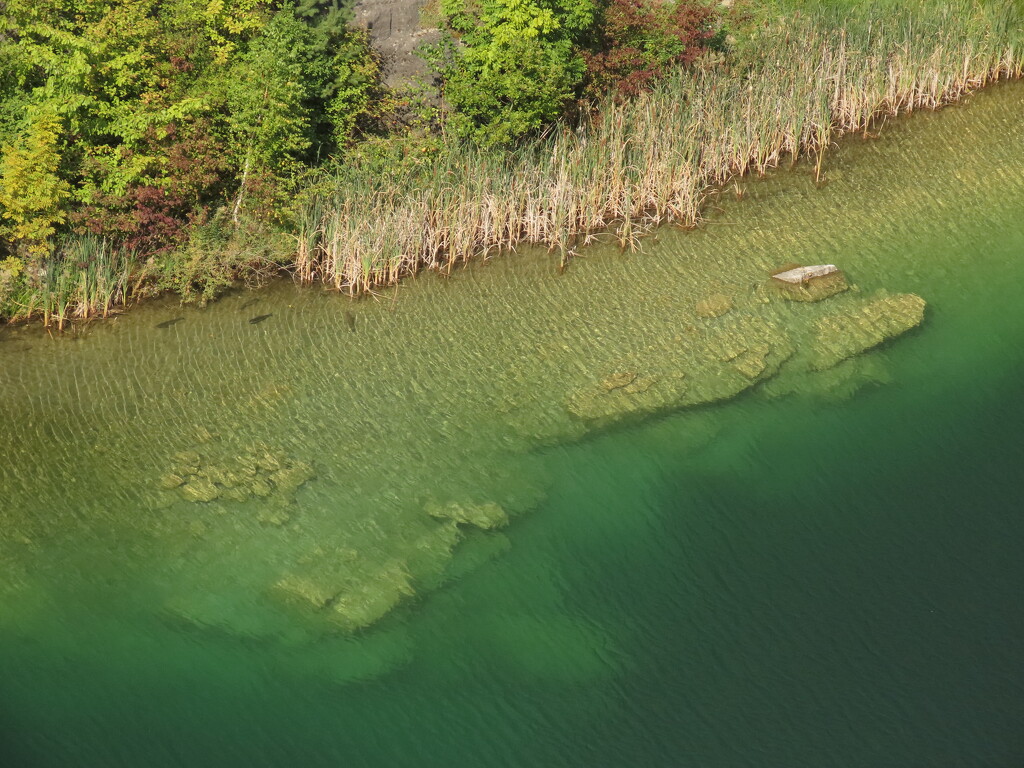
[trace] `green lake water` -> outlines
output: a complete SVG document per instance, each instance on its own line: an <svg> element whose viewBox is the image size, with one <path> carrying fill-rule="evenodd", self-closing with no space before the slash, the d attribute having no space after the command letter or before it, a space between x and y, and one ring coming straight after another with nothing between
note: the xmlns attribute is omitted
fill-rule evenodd
<svg viewBox="0 0 1024 768"><path fill-rule="evenodd" d="M828 158L824 186L803 166L747 181L709 204L709 222L694 232L660 229L634 254L596 244L559 273L557 256L529 252L418 279L360 301L286 283L227 296L202 310L160 300L54 339L36 326L0 330L0 767L418 766L1003 767L1024 765L1024 396L1024 83L979 93L966 104L889 123L876 138L847 137ZM910 294L928 302L921 325L832 367L843 332L878 302ZM767 273L787 263L826 263L842 266L852 289L817 303L787 302L768 286Z"/></svg>

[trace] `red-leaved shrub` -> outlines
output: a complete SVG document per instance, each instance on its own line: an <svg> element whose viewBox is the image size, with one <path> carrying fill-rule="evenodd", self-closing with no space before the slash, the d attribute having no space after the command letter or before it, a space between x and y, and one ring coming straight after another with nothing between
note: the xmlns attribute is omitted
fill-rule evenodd
<svg viewBox="0 0 1024 768"><path fill-rule="evenodd" d="M79 229L110 238L141 254L151 254L174 247L186 239L188 226L195 221L206 218L211 208L225 202L225 185L228 168L225 149L210 133L206 124L195 124L182 131L173 123L159 131L151 130L136 152L153 158L154 169L146 179L131 183L123 195L94 193L92 202L73 214L73 221Z"/></svg>
<svg viewBox="0 0 1024 768"><path fill-rule="evenodd" d="M716 11L698 0L609 0L592 51L586 53L589 96L599 97L610 91L625 96L632 96L650 87L672 67L691 63L708 49L715 35Z"/></svg>

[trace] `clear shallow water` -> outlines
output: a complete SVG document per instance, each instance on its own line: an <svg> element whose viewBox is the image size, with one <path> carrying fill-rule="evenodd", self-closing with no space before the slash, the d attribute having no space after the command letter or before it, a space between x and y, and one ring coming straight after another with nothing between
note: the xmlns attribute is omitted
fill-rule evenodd
<svg viewBox="0 0 1024 768"><path fill-rule="evenodd" d="M878 141L848 140L830 161L829 184L816 190L802 169L756 182L698 233L660 232L640 256L595 249L560 278L543 255L497 260L442 280L430 277L370 303L277 287L243 310L249 297L231 297L202 311L155 305L56 344L32 331L6 332L0 345L3 611L0 615L0 750L9 765L409 765L1014 766L1024 757L1024 661L1020 503L1024 314L1018 309L1024 247L1024 91L1013 85L980 95L973 104L889 126ZM793 327L849 294L810 308L758 304L756 289L767 269L789 261L840 263L866 297L878 290L918 293L929 302L924 326L862 357L857 380L876 381L852 395L796 370L729 400L583 436L565 401L591 380L673 347L676 327L699 324L692 302L717 291L735 297L736 309L715 322L756 317ZM158 478L180 450L228 457L255 444L315 466L317 477L298 490L282 524L261 518L257 501L189 504L157 490ZM349 639L273 598L281 575L323 576L334 562L361 573L397 559L422 571L414 593L370 631ZM425 498L498 499L515 517L499 532L466 531L452 558L432 544L425 563L410 556L438 524L422 512ZM249 315L274 314L253 327Z"/></svg>

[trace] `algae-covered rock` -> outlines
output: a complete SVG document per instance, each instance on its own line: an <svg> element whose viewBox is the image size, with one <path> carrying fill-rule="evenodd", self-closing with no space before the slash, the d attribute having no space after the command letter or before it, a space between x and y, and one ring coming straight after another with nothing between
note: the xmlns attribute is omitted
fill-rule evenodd
<svg viewBox="0 0 1024 768"><path fill-rule="evenodd" d="M754 380L758 379L767 369L769 357L773 348L767 344L754 344L731 361L734 369L747 379Z"/></svg>
<svg viewBox="0 0 1024 768"><path fill-rule="evenodd" d="M685 372L679 370L667 375L638 375L628 383L620 387L608 388L605 378L594 385L584 387L571 394L566 404L568 412L580 420L598 424L613 422L628 415L655 411L666 407L681 397L687 386Z"/></svg>
<svg viewBox="0 0 1024 768"><path fill-rule="evenodd" d="M201 461L200 455L194 451L183 451L176 454L172 457L172 473L185 476L195 473L199 469Z"/></svg>
<svg viewBox="0 0 1024 768"><path fill-rule="evenodd" d="M792 356L794 349L788 334L779 326L757 319L744 319L738 323L709 329L703 338L703 346L695 354L695 361L689 370L689 387L680 405L690 406L707 404L732 398L773 375Z"/></svg>
<svg viewBox="0 0 1024 768"><path fill-rule="evenodd" d="M357 585L343 591L337 595L331 609L331 617L333 621L347 631L356 631L372 625L394 609L404 598L414 595L410 576L404 565L398 562L391 562Z"/></svg>
<svg viewBox="0 0 1024 768"><path fill-rule="evenodd" d="M185 479L179 475L172 472L168 472L161 476L159 486L163 490L171 490L177 488L185 483Z"/></svg>
<svg viewBox="0 0 1024 768"><path fill-rule="evenodd" d="M456 546L463 538L463 532L455 521L445 519L435 524L425 533L414 541L411 548L404 552L405 562L410 572L415 574L417 583L436 586L451 560ZM498 534L481 534L481 536L491 537Z"/></svg>
<svg viewBox="0 0 1024 768"><path fill-rule="evenodd" d="M267 498L273 491L273 487L268 479L262 476L257 476L249 486L250 493L259 498Z"/></svg>
<svg viewBox="0 0 1024 768"><path fill-rule="evenodd" d="M475 532L461 545L449 562L443 572L443 581L456 581L475 571L487 563L494 560L510 551L512 545L508 537L500 532L493 532L487 533Z"/></svg>
<svg viewBox="0 0 1024 768"><path fill-rule="evenodd" d="M698 317L711 319L722 316L732 310L733 306L733 299L725 294L717 293L697 302L695 309Z"/></svg>
<svg viewBox="0 0 1024 768"><path fill-rule="evenodd" d="M609 391L625 387L631 384L637 379L638 375L637 371L627 371L614 373L606 377L600 382L601 386L605 391Z"/></svg>
<svg viewBox="0 0 1024 768"><path fill-rule="evenodd" d="M504 509L498 504L494 502L485 502L481 504L450 502L444 505L430 500L424 507L425 511L434 518L451 520L457 523L473 525L483 529L490 529L503 526L508 523L508 516Z"/></svg>
<svg viewBox="0 0 1024 768"><path fill-rule="evenodd" d="M308 609L319 610L324 608L332 601L339 590L338 584L328 581L321 581L311 577L288 574L274 584L271 588L271 594L285 601Z"/></svg>
<svg viewBox="0 0 1024 768"><path fill-rule="evenodd" d="M850 399L866 386L889 384L893 378L884 361L874 356L863 356L848 359L826 370L810 372L805 369L797 369L772 379L761 391L764 396L771 398L789 395L802 395L820 398L836 402Z"/></svg>
<svg viewBox="0 0 1024 768"><path fill-rule="evenodd" d="M310 464L300 461L296 461L271 473L269 478L279 491L288 494L292 493L314 476L313 468Z"/></svg>
<svg viewBox="0 0 1024 768"><path fill-rule="evenodd" d="M270 525L278 526L282 526L289 522L291 518L290 512L285 504L278 503L261 506L257 517L260 522Z"/></svg>
<svg viewBox="0 0 1024 768"><path fill-rule="evenodd" d="M823 370L831 367L846 359L872 348L919 325L923 320L926 303L922 298L914 294L900 294L873 299L865 304L845 308L820 319L815 326L816 333L812 366L816 370Z"/></svg>
<svg viewBox="0 0 1024 768"><path fill-rule="evenodd" d="M260 499L279 498L284 503L272 505L278 510L286 507L299 487L314 476L313 468L309 463L274 454L263 446L259 446L256 451L236 456L202 456L194 451L183 451L173 456L171 471L160 477L160 488L177 489L180 495L188 501L208 501L218 497L228 501L243 502L253 497ZM263 522L281 525L287 522L288 516L276 513L261 518Z"/></svg>
<svg viewBox="0 0 1024 768"><path fill-rule="evenodd" d="M243 486L226 486L221 493L221 498L228 501L243 502L249 499L251 495L248 489Z"/></svg>
<svg viewBox="0 0 1024 768"><path fill-rule="evenodd" d="M205 477L193 476L190 480L179 488L179 491L186 500L194 502L210 502L220 497L220 489Z"/></svg>
<svg viewBox="0 0 1024 768"><path fill-rule="evenodd" d="M645 370L634 375L632 370L602 378L571 393L565 404L569 413L587 424L591 429L618 422L628 417L658 413L689 406L701 405L732 397L774 374L793 353L793 346L787 334L780 326L749 316L730 317L727 321L706 325L693 335L659 340L636 355L645 363Z"/></svg>
<svg viewBox="0 0 1024 768"><path fill-rule="evenodd" d="M260 470L270 473L275 472L280 469L280 462L278 458L268 451L267 451L256 457L256 467Z"/></svg>

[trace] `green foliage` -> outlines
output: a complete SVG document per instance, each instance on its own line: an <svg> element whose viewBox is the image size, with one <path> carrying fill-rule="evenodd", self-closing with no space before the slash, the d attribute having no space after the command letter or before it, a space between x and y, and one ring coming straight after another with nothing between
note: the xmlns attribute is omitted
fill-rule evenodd
<svg viewBox="0 0 1024 768"><path fill-rule="evenodd" d="M8 257L0 261L0 317L13 314L9 308L10 300L17 284L24 270L24 265L22 261L14 257Z"/></svg>
<svg viewBox="0 0 1024 768"><path fill-rule="evenodd" d="M325 86L325 113L330 132L329 141L336 148L342 148L352 143L360 126L381 118L390 108L390 97L380 85L383 76L380 58L372 49L366 32L349 29L335 49L331 66L331 78Z"/></svg>
<svg viewBox="0 0 1024 768"><path fill-rule="evenodd" d="M159 287L173 291L181 296L183 301L204 304L231 285L235 273L230 259L226 258L226 252L231 239L230 228L222 226L207 226L196 228L187 244L160 261L161 273L158 282Z"/></svg>
<svg viewBox="0 0 1024 768"><path fill-rule="evenodd" d="M69 186L57 173L61 160L58 144L60 125L56 116L49 112L35 111L30 116L27 131L18 143L3 147L0 162L0 234L13 241L18 249L35 256L47 253L50 248L49 240L55 232L55 226L66 218L61 206L69 192Z"/></svg>
<svg viewBox="0 0 1024 768"><path fill-rule="evenodd" d="M441 11L450 33L449 38L427 53L444 80L444 96L452 112L448 125L458 135L471 138L485 145L504 144L535 130L558 116L575 93L586 68L577 46L593 25L597 8L595 0L487 0L471 5L464 0L442 0Z"/></svg>
<svg viewBox="0 0 1024 768"><path fill-rule="evenodd" d="M37 199L46 196L55 206L34 198L14 204L3 234L37 250L61 223L126 242L148 254L181 240L193 222L209 219L219 207L233 204L236 222L244 215L262 217L275 210L304 168L348 145L374 117L381 69L364 36L345 27L346 12L339 0L6 0L0 7L0 145L14 147L6 153L11 195L29 183ZM51 139L33 146L24 130L26 109L55 116L59 125ZM33 178L26 163L42 152L50 153Z"/></svg>
<svg viewBox="0 0 1024 768"><path fill-rule="evenodd" d="M307 153L311 144L310 131L311 125L310 102L327 77L323 61L316 56L313 31L297 19L291 10L276 13L227 74L227 107L231 146L239 165L251 172L285 173Z"/></svg>

